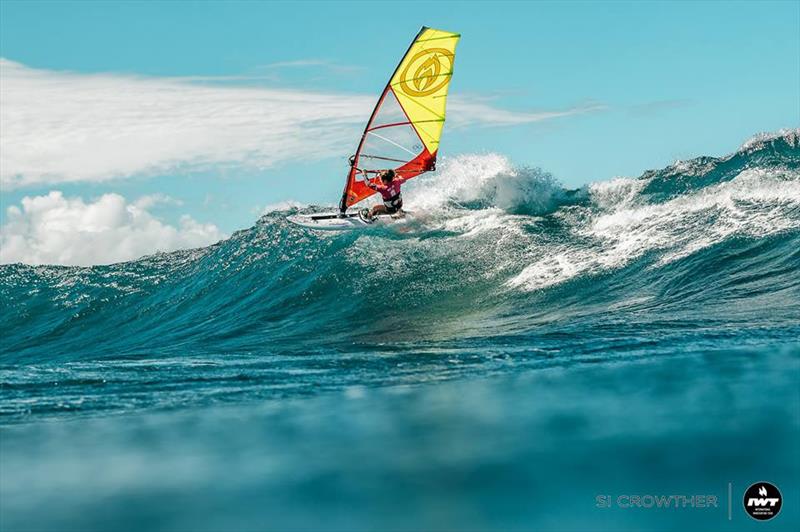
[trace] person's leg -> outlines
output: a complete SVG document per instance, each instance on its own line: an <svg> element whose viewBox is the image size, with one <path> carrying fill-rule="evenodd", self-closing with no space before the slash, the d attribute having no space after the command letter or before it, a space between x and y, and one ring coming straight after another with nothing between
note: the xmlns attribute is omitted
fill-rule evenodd
<svg viewBox="0 0 800 532"><path fill-rule="evenodd" d="M386 214L387 212L385 205L380 204L373 207L370 213L370 216L374 218L376 216L380 214Z"/></svg>

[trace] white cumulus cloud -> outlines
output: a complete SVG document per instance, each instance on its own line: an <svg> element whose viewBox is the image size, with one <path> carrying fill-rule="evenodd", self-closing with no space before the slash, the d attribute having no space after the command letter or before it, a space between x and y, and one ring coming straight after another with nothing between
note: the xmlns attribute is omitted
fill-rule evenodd
<svg viewBox="0 0 800 532"><path fill-rule="evenodd" d="M0 229L0 263L11 263L79 265L105 264L129 260L155 252L209 245L225 236L215 225L199 223L187 215L182 216L177 226L166 224L147 210L157 203L177 204L176 200L163 195L145 196L131 203L116 193L105 194L93 201L85 201L79 197L65 197L60 191L52 191L46 195L22 198L21 205L7 208L7 221Z"/></svg>
<svg viewBox="0 0 800 532"><path fill-rule="evenodd" d="M356 95L214 84L209 77L204 84L196 78L160 78L118 74L83 74L35 69L0 57L0 184L6 189L25 186L81 181L98 181L166 171L181 172L220 166L265 168L283 161L312 160L349 155L378 95ZM480 98L454 95L448 109L453 125L518 125L602 109L598 104L554 111L518 112L496 108ZM312 66L314 61L296 61L284 64Z"/></svg>

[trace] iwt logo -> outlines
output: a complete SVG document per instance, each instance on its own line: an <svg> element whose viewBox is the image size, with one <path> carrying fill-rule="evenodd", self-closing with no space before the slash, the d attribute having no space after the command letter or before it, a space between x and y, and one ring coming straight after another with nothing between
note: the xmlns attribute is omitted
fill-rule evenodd
<svg viewBox="0 0 800 532"><path fill-rule="evenodd" d="M779 489L774 485L768 482L757 482L749 487L746 491L743 500L745 511L753 518L759 520L768 520L774 518L780 511L782 503L782 498Z"/></svg>

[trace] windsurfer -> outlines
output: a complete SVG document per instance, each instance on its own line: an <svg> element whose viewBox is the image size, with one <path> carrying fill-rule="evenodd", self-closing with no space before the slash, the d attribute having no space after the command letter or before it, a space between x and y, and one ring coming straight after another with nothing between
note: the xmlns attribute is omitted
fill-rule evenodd
<svg viewBox="0 0 800 532"><path fill-rule="evenodd" d="M381 194L383 203L372 207L372 209L364 209L362 212L364 218L371 220L377 215L386 214L390 215L398 213L402 211L403 203L401 192L401 185L408 179L401 176L391 169L378 172L378 180L374 183L367 179L365 181L365 185Z"/></svg>

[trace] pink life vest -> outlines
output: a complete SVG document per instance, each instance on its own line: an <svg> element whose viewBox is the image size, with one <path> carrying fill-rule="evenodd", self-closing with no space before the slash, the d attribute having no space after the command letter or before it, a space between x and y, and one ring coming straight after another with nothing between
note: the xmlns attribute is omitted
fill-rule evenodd
<svg viewBox="0 0 800 532"><path fill-rule="evenodd" d="M388 186L381 184L375 184L375 189L381 194L383 201L389 201L393 199L400 194L402 181L396 178Z"/></svg>

